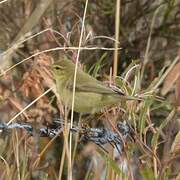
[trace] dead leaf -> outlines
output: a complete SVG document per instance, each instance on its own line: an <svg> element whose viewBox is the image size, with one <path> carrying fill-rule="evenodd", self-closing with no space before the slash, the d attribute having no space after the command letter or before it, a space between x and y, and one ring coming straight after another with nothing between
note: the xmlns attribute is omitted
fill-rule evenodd
<svg viewBox="0 0 180 180"><path fill-rule="evenodd" d="M171 152L174 153L180 153L180 132L178 132L178 134L176 136L171 148Z"/></svg>
<svg viewBox="0 0 180 180"><path fill-rule="evenodd" d="M179 180L180 178L180 174L179 172L176 178L176 180Z"/></svg>
<svg viewBox="0 0 180 180"><path fill-rule="evenodd" d="M176 82L175 92L176 100L176 106L180 106L180 75Z"/></svg>
<svg viewBox="0 0 180 180"><path fill-rule="evenodd" d="M23 108L20 103L18 99L14 97L13 99L13 97L9 97L8 99L10 104L18 110L18 111L22 111L23 109ZM28 118L28 116L26 112L22 112L22 113L26 118L27 120Z"/></svg>
<svg viewBox="0 0 180 180"><path fill-rule="evenodd" d="M180 62L176 64L168 74L165 79L162 90L161 89L161 93L163 96L167 94L176 82L178 79L180 75Z"/></svg>

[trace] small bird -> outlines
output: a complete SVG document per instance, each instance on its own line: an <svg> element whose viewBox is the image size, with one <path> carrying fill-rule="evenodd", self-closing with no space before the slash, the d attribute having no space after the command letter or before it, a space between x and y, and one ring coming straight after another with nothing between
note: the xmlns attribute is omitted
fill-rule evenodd
<svg viewBox="0 0 180 180"><path fill-rule="evenodd" d="M103 108L108 107L119 104L124 100L132 100L137 99L137 98L125 95L124 93L115 91L109 87L105 85L100 81L97 80L79 68L77 70L75 89L74 111L81 113L93 113L101 111ZM74 78L75 64L70 60L66 57L65 56L62 58L54 64L51 67L54 78L56 81L56 85L57 91L60 95L62 101L64 105L71 109L72 103L73 88Z"/></svg>

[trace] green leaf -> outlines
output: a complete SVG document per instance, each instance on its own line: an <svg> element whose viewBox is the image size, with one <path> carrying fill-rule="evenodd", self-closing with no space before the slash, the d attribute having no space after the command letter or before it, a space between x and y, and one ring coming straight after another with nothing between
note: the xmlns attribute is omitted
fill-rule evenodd
<svg viewBox="0 0 180 180"><path fill-rule="evenodd" d="M106 154L101 150L98 150L98 152L100 155L106 162L113 170L116 174L120 176L124 176L125 174L124 173L119 167L115 160L114 160Z"/></svg>
<svg viewBox="0 0 180 180"><path fill-rule="evenodd" d="M140 126L138 126L140 133L141 139L142 137L142 135L144 131L145 127L146 119L148 110L150 109L150 105L151 106L153 101L149 98L147 98L143 103L140 113L139 120L139 124L138 125Z"/></svg>
<svg viewBox="0 0 180 180"><path fill-rule="evenodd" d="M101 68L101 64L104 59L107 55L106 51L97 62L93 65L91 67L88 72L88 74L90 74L94 77L96 78L98 74L99 69Z"/></svg>
<svg viewBox="0 0 180 180"><path fill-rule="evenodd" d="M151 146L154 147L158 144L158 138L159 140L160 133L163 129L169 122L171 119L172 118L166 118L161 124L158 129L157 133L153 136L151 143ZM170 114L173 114L174 112L174 110L172 110Z"/></svg>
<svg viewBox="0 0 180 180"><path fill-rule="evenodd" d="M146 167L141 170L140 171L141 174L144 180L155 180L155 179L152 169L148 167Z"/></svg>

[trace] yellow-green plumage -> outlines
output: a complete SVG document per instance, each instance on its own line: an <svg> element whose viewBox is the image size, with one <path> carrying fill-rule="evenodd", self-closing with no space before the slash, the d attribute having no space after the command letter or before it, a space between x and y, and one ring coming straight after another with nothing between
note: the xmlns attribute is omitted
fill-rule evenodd
<svg viewBox="0 0 180 180"><path fill-rule="evenodd" d="M76 81L74 111L79 112L88 113L92 113L97 112L101 110L105 107L116 105L121 102L122 99L130 99L132 98L118 93L114 91L110 88L106 86L99 81L89 75L78 68L77 72ZM56 81L57 91L59 93L62 100L63 104L67 106L71 109L72 103L73 86L75 65L72 61L68 60L65 56L61 59L52 66L52 68L53 74Z"/></svg>

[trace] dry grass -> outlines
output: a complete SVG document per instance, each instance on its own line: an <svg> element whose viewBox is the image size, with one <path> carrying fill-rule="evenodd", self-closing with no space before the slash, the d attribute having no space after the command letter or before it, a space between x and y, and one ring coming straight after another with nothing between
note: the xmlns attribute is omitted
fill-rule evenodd
<svg viewBox="0 0 180 180"><path fill-rule="evenodd" d="M178 179L179 174L179 116L179 84L180 76L176 67L180 62L180 56L178 44L179 36L178 1L166 1L160 4L156 1L143 2L135 1L134 2L101 0L97 2L83 1L68 1L64 3L60 1L47 1L42 8L40 2L8 0L0 2L0 41L1 54L0 77L0 111L1 121L9 124L15 121L30 123L35 129L34 136L30 137L24 130L16 130L1 132L0 145L0 179L76 179L98 179L102 178L111 179ZM111 85L115 85L129 95L142 97L143 101L133 102L124 102L121 106L107 110L99 114L76 117L74 113L64 108L56 91L53 80L48 68L57 59L64 54L69 55L76 64L76 71L78 66L78 60L82 63L82 68L100 80L110 82ZM132 133L128 141L124 142L124 150L121 156L117 155L112 148L106 147L110 154L106 153L96 145L90 143L84 144L79 142L79 135L70 133L69 129L76 125L92 127L104 126L118 133L116 126L118 120L124 120L130 124ZM51 139L38 137L36 131L43 126L50 124L58 117L62 117L65 121L65 128L60 131L58 135ZM113 76L118 76L111 82L112 76L111 69L113 62L114 55ZM73 93L75 93L76 75L75 70ZM167 82L171 82L171 87L167 87ZM124 48L120 52L120 45ZM71 107L74 108L74 99ZM42 11L37 11L40 6ZM163 96L163 100L157 96Z"/></svg>

